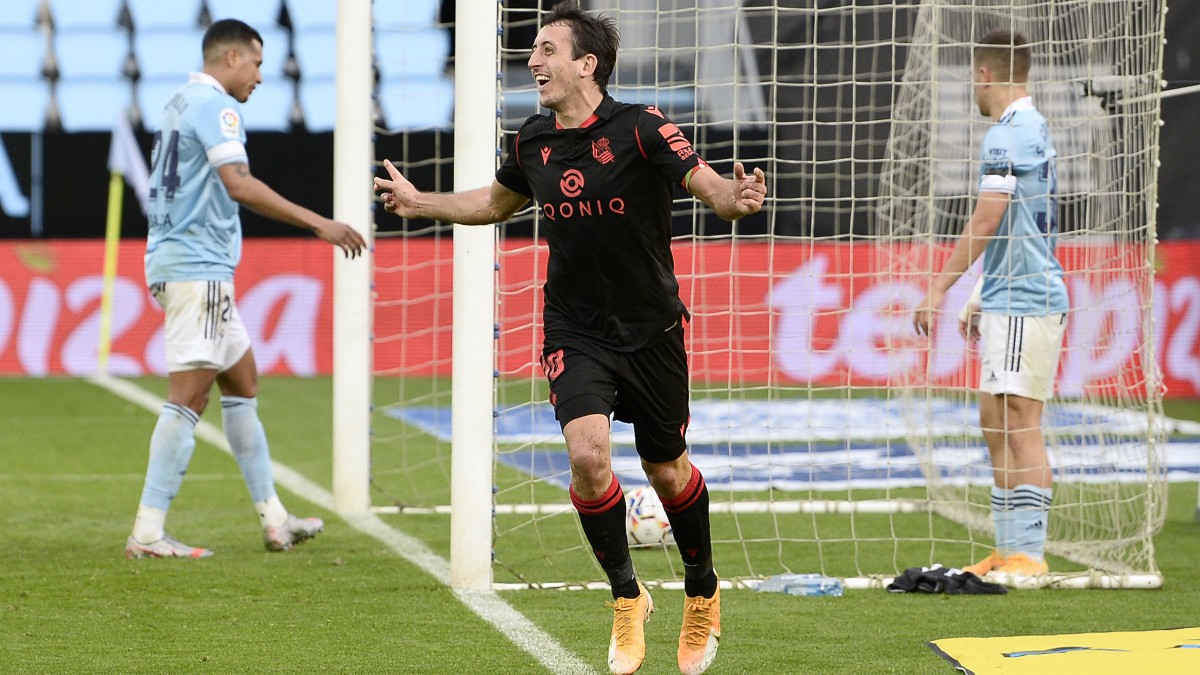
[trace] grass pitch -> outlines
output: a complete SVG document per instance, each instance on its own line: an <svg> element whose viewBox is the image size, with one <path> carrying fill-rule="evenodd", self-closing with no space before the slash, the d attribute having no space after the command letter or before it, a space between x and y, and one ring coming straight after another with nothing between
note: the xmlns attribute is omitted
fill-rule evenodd
<svg viewBox="0 0 1200 675"><path fill-rule="evenodd" d="M5 534L5 553L0 564L0 668L10 673L159 672L170 669L188 672L545 673L539 660L466 607L451 590L377 541L286 490L280 496L294 513L325 517L328 528L317 539L286 554L267 553L237 466L230 457L200 441L168 525L181 540L215 549L216 557L205 560L126 561L122 553L141 487L154 415L87 382L70 379L0 379L0 523ZM1196 484L1171 485L1168 521L1156 540L1157 559L1167 584L1159 591L1030 591L998 596L894 596L881 591L848 592L842 598L800 598L735 590L723 594L723 647L710 673L951 673L955 670L923 645L938 638L1157 629L1196 626L1200 602L1199 525L1195 522ZM268 378L261 384L260 409L275 459L329 489L329 379ZM502 593L502 598L596 672L604 672L610 617L604 591ZM648 654L643 673L671 673L682 605L681 592L657 591L655 616L647 627ZM395 515L386 522L448 558L448 517ZM1172 416L1200 419L1200 404L1184 402L1169 405ZM161 396L166 382L148 378L136 383ZM635 564L652 566L655 552L636 552ZM219 406L211 405L204 418L219 425Z"/></svg>

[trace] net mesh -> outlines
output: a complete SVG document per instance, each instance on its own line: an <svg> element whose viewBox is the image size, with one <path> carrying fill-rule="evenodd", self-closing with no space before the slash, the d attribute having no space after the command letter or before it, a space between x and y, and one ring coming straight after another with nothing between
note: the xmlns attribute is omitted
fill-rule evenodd
<svg viewBox="0 0 1200 675"><path fill-rule="evenodd" d="M958 337L953 323L974 279L959 281L931 341L912 337L911 311L972 210L977 149L989 122L974 109L970 85L970 44L992 27L1022 30L1034 45L1032 95L1047 118L1058 151L1060 252L1073 302L1057 393L1046 409L1046 434L1057 476L1049 534L1053 571L1069 574L1157 574L1150 537L1161 525L1165 500L1162 452L1169 421L1162 419L1151 335L1158 100L1163 8L1162 1L963 1L818 3L753 1L602 0L584 5L616 18L623 40L610 91L617 100L655 104L682 127L702 157L727 177L734 159L767 172L770 197L763 213L729 224L681 193L674 206L671 232L682 298L694 316L686 332L693 397L689 448L710 489L716 569L727 579L756 578L782 572L817 572L878 582L912 565L971 562L992 547L987 503L991 474L974 404L977 357ZM541 342L541 287L548 253L534 208L497 227L494 552L496 584L582 584L603 581L567 499L570 466L537 363ZM376 275L376 379L371 478L375 503L417 513L449 510L451 226L380 215ZM501 149L538 105L526 61L541 16L535 2L505 2L497 61ZM451 131L381 128L376 153L393 160L421 190L450 190ZM641 579L678 582L683 569L673 548L651 547L633 553ZM645 483L627 425L613 426L613 466L626 490Z"/></svg>

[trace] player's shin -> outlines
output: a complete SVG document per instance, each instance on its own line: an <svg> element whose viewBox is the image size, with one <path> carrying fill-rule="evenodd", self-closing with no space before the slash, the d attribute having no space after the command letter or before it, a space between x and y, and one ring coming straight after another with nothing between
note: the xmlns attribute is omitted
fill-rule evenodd
<svg viewBox="0 0 1200 675"><path fill-rule="evenodd" d="M663 505L672 526L672 531L684 565L685 579L685 594L691 597L702 596L710 599L716 590L717 578L713 569L711 536L709 518L709 496L705 481L699 469L692 464L690 478L682 491L670 499L663 499Z"/></svg>
<svg viewBox="0 0 1200 675"><path fill-rule="evenodd" d="M226 436L243 476L264 527L276 527L283 524L288 514L276 496L269 449L264 429L258 416L256 399L222 395L221 400L223 425Z"/></svg>
<svg viewBox="0 0 1200 675"><path fill-rule="evenodd" d="M151 437L149 461L138 514L134 527L133 535L139 542L148 543L162 538L164 521L171 502L178 493L195 447L194 428L199 418L197 414L186 407L168 402L163 406Z"/></svg>
<svg viewBox="0 0 1200 675"><path fill-rule="evenodd" d="M608 577L614 598L636 598L639 594L626 536L626 508L620 484L614 474L611 484L597 500L585 500L580 498L572 488L570 492L572 503L578 512L582 528L595 556Z"/></svg>

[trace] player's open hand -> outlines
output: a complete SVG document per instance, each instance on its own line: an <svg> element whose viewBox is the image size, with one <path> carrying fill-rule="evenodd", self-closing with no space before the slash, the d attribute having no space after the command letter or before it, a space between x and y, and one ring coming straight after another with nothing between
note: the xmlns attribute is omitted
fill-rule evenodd
<svg viewBox="0 0 1200 675"><path fill-rule="evenodd" d="M958 320L959 333L962 338L969 343L975 343L979 341L981 337L980 328L979 330L981 315L981 306L972 302L968 302L960 312Z"/></svg>
<svg viewBox="0 0 1200 675"><path fill-rule="evenodd" d="M913 318L913 325L917 334L928 336L931 334L931 327L938 307L942 303L943 296L935 291L931 291L917 306L914 311Z"/></svg>
<svg viewBox="0 0 1200 675"><path fill-rule="evenodd" d="M379 195L386 211L405 218L417 216L416 200L419 194L415 187L409 182L389 160L384 160L384 166L391 179L374 178L374 189Z"/></svg>
<svg viewBox="0 0 1200 675"><path fill-rule="evenodd" d="M748 215L758 212L761 208L767 192L764 173L760 168L755 168L752 174L747 174L742 162L735 162L734 166L735 198L735 204L738 211L744 215Z"/></svg>
<svg viewBox="0 0 1200 675"><path fill-rule="evenodd" d="M355 258L362 253L366 246L364 238L357 230L345 223L329 220L320 228L316 232L320 238L342 249L345 256L349 258Z"/></svg>

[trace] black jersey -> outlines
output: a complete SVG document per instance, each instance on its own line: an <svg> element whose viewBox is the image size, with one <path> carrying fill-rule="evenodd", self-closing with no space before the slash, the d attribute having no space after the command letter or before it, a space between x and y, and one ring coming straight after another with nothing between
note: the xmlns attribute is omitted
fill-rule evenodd
<svg viewBox="0 0 1200 675"><path fill-rule="evenodd" d="M684 186L692 171L705 164L679 129L655 107L619 103L606 95L590 119L577 129L559 128L554 115L536 115L525 121L496 177L499 184L538 201L550 251L545 288L544 330L548 342L577 339L622 351L636 350L659 339L667 329L686 316L670 252L671 205L674 186Z"/></svg>

